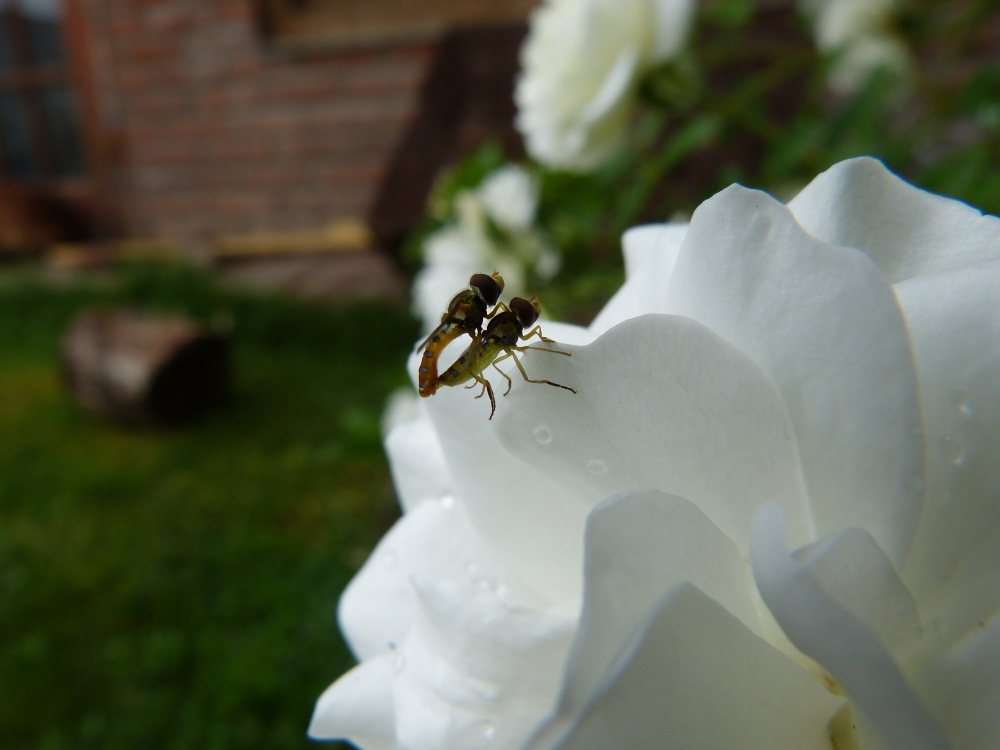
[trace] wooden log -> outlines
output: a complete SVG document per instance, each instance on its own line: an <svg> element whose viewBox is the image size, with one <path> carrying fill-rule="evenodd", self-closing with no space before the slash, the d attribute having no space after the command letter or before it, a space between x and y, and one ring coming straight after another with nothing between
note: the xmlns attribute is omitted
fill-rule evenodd
<svg viewBox="0 0 1000 750"><path fill-rule="evenodd" d="M84 311L70 326L62 345L62 370L68 389L80 404L91 411L122 422L176 424L192 419L224 401L229 385L228 338L181 317L154 317L128 310Z"/></svg>

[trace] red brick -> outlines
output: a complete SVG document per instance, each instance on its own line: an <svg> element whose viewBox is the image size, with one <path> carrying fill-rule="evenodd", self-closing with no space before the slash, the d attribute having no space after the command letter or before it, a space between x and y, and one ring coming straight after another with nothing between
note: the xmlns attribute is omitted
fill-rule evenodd
<svg viewBox="0 0 1000 750"><path fill-rule="evenodd" d="M251 0L81 0L89 15L97 81L107 89L104 98L116 120L108 124L125 138L123 209L128 231L156 235L207 236L215 232L305 228L322 225L336 216L365 217L409 118L433 51L429 45L414 45L396 49L362 50L302 60L287 58L270 50L266 41L259 38Z"/></svg>

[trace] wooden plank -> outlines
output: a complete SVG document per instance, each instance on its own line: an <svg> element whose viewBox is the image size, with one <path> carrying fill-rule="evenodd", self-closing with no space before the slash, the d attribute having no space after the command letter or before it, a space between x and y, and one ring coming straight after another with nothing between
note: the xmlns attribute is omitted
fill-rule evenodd
<svg viewBox="0 0 1000 750"><path fill-rule="evenodd" d="M539 0L421 0L314 0L304 3L295 3L290 0L264 0L268 28L278 46L330 48L377 45L437 38L453 27L523 23Z"/></svg>
<svg viewBox="0 0 1000 750"><path fill-rule="evenodd" d="M301 255L346 252L366 252L372 249L375 240L366 222L355 219L341 219L319 229L283 232L260 232L222 235L213 242L214 257L220 260L251 257L285 255Z"/></svg>

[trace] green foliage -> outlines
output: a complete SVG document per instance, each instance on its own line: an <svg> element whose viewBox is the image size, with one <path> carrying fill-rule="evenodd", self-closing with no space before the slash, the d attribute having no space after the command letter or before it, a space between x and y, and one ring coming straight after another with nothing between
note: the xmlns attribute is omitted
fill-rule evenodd
<svg viewBox="0 0 1000 750"><path fill-rule="evenodd" d="M0 746L10 750L203 748L275 750L313 746L304 736L312 704L325 686L353 664L334 620L339 593L398 514L377 428L385 396L405 380L403 362L418 331L403 309L373 304L327 309L282 299L219 292L202 273L182 267L148 265L126 269L121 282L108 287L51 288L23 278L0 285L0 674ZM186 313L232 326L235 384L232 402L200 423L179 430L124 429L95 418L71 403L60 383L55 360L60 336L71 317L84 306L122 304Z"/></svg>
<svg viewBox="0 0 1000 750"><path fill-rule="evenodd" d="M755 6L753 0L714 0L714 2L706 2L702 10L703 17L708 21L720 27L741 28L745 27L752 17L755 11Z"/></svg>

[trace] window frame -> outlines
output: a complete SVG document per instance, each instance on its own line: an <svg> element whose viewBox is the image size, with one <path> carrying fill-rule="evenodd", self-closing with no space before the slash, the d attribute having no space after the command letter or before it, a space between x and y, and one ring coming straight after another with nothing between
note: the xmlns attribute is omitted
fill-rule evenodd
<svg viewBox="0 0 1000 750"><path fill-rule="evenodd" d="M6 138L0 141L0 181L7 183L29 184L84 180L89 171L82 97L73 72L75 68L71 47L68 40L69 3L63 2L63 13L55 26L63 49L60 61L40 61L36 59L29 18L21 10L6 2L0 8L12 67L0 69L0 96L14 98L24 113L27 127L27 156L32 166L30 174L18 174L13 155L6 152ZM79 172L63 172L68 163L61 163L55 130L58 120L53 111L52 101L46 99L57 91L69 91L75 104L74 135L79 153Z"/></svg>

